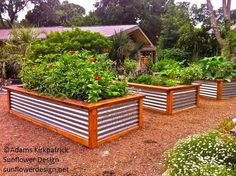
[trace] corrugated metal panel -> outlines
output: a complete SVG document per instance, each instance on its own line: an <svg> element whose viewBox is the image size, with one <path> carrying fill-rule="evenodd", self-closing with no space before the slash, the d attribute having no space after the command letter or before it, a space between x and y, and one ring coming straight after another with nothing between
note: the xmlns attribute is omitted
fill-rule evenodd
<svg viewBox="0 0 236 176"><path fill-rule="evenodd" d="M162 111L166 111L167 107L167 92L163 91L159 90L161 91L156 90L154 91L141 88L139 88L129 87L129 92L132 93L136 93L145 95L144 101L143 104L146 108L147 107L158 110Z"/></svg>
<svg viewBox="0 0 236 176"><path fill-rule="evenodd" d="M117 104L106 107L100 108L98 110L98 140L100 140L104 139L124 130L134 127L139 125L139 100L133 100L135 101L131 101Z"/></svg>
<svg viewBox="0 0 236 176"><path fill-rule="evenodd" d="M235 80L231 82L224 82L223 86L223 90L222 94L223 98L232 97L232 96L236 96L236 81Z"/></svg>
<svg viewBox="0 0 236 176"><path fill-rule="evenodd" d="M173 110L175 111L183 109L192 107L196 105L197 97L197 93L196 88L190 88L192 89L176 90L173 92Z"/></svg>
<svg viewBox="0 0 236 176"><path fill-rule="evenodd" d="M13 110L19 113L36 120L41 122L63 130L83 138L88 139L88 111L84 109L76 108L69 107L60 105L55 103L49 102L45 100L41 100L36 98L32 96L24 95L17 93L12 92L10 93L11 105L11 110Z"/></svg>
<svg viewBox="0 0 236 176"><path fill-rule="evenodd" d="M200 81L201 86L200 87L200 95L203 96L209 97L216 98L217 94L217 82L211 81Z"/></svg>

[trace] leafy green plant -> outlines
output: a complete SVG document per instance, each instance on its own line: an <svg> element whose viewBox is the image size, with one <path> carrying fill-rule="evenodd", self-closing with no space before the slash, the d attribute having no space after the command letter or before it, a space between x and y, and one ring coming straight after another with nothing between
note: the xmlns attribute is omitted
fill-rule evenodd
<svg viewBox="0 0 236 176"><path fill-rule="evenodd" d="M38 59L39 56L45 57L45 55L52 54L61 54L65 52L71 51L88 50L92 52L93 53L103 53L104 49L109 50L111 46L112 42L110 39L98 33L93 33L89 31L83 31L77 28L71 31L57 32L50 33L44 41L40 39L34 42L31 47L32 51L30 58L32 60Z"/></svg>
<svg viewBox="0 0 236 176"><path fill-rule="evenodd" d="M140 76L139 76L135 82L142 84L146 84L151 85L152 83L153 76L152 75L144 74Z"/></svg>
<svg viewBox="0 0 236 176"><path fill-rule="evenodd" d="M199 61L199 64L203 71L203 79L211 80L218 79L224 79L228 81L229 81L233 78L236 77L236 68L235 70L236 63L229 61L226 57L220 56L217 56L213 57L205 58Z"/></svg>
<svg viewBox="0 0 236 176"><path fill-rule="evenodd" d="M190 65L190 66L183 69L182 70L180 73L179 78L180 76L180 80L182 84L190 84L194 82L194 81L202 78L202 71L201 67L195 64L194 64Z"/></svg>
<svg viewBox="0 0 236 176"><path fill-rule="evenodd" d="M135 60L130 59L126 59L124 62L124 64L125 74L128 75L134 76L136 74L137 66L137 61Z"/></svg>
<svg viewBox="0 0 236 176"><path fill-rule="evenodd" d="M137 83L151 85L161 86L165 86L169 87L176 86L178 85L178 81L177 80L163 77L159 77L147 74L144 74L140 76L134 81Z"/></svg>
<svg viewBox="0 0 236 176"><path fill-rule="evenodd" d="M181 66L181 63L175 60L171 59L164 59L159 61L153 65L153 71L156 72L160 72L170 68L173 66L173 67L177 67Z"/></svg>
<svg viewBox="0 0 236 176"><path fill-rule="evenodd" d="M179 142L175 147L166 154L166 161L168 176L181 176L185 175L196 176L210 176L214 175L221 176L235 176L236 170L236 137L227 135L217 132L209 132L207 133L201 134L190 137L189 138Z"/></svg>
<svg viewBox="0 0 236 176"><path fill-rule="evenodd" d="M23 83L26 89L33 90L39 93L43 93L55 97L69 98L89 102L97 102L97 101L114 97L118 97L127 95L127 86L125 82L114 82L115 78L115 75L112 71L113 66L113 62L107 58L107 54L102 54L94 55L87 51L79 51L81 52L70 51L62 54L56 55L50 54L32 61L32 59L23 64L23 68L20 74Z"/></svg>

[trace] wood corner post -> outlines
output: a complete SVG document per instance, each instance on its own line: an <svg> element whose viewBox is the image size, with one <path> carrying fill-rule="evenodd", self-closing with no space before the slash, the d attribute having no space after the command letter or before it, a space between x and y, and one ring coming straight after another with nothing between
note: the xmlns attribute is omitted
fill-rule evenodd
<svg viewBox="0 0 236 176"><path fill-rule="evenodd" d="M173 113L173 90L168 90L167 93L167 105L166 109L167 107L166 111L167 115L172 115Z"/></svg>
<svg viewBox="0 0 236 176"><path fill-rule="evenodd" d="M143 124L143 98L140 98L139 101L139 127L142 128Z"/></svg>
<svg viewBox="0 0 236 176"><path fill-rule="evenodd" d="M199 107L200 97L200 85L196 86L196 106Z"/></svg>
<svg viewBox="0 0 236 176"><path fill-rule="evenodd" d="M89 122L88 120L89 137L89 148L95 148L98 144L98 114L97 109L92 109L88 111L89 119L88 117Z"/></svg>
<svg viewBox="0 0 236 176"><path fill-rule="evenodd" d="M10 90L7 90L7 110L9 113L11 109L11 105L10 94Z"/></svg>
<svg viewBox="0 0 236 176"><path fill-rule="evenodd" d="M222 80L217 80L217 93L216 100L222 100L222 96L223 88L224 81Z"/></svg>

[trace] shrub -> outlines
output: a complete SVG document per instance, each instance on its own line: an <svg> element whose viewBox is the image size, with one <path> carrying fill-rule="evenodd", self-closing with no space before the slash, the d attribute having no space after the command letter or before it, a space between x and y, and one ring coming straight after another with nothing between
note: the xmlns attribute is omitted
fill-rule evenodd
<svg viewBox="0 0 236 176"><path fill-rule="evenodd" d="M192 55L190 52L186 52L180 49L162 49L164 50L160 50L158 53L158 60L167 59L172 59L178 61L182 61L191 59L192 58L191 54Z"/></svg>
<svg viewBox="0 0 236 176"><path fill-rule="evenodd" d="M185 175L198 176L210 176L214 175L221 176L235 176L236 170L236 137L230 136L217 132L210 132L208 133L202 134L191 137L185 140L178 143L171 151L167 153L166 158L166 162L168 170L168 176L181 176Z"/></svg>
<svg viewBox="0 0 236 176"><path fill-rule="evenodd" d="M136 60L126 59L124 62L124 67L126 75L135 75L137 68L137 61Z"/></svg>
<svg viewBox="0 0 236 176"><path fill-rule="evenodd" d="M164 59L159 61L153 65L153 71L155 72L159 72L163 71L172 67L177 67L181 66L181 63L172 59Z"/></svg>
<svg viewBox="0 0 236 176"><path fill-rule="evenodd" d="M228 81L229 81L233 78L236 77L236 71L235 69L236 63L234 63L230 61L228 61L226 57L220 56L217 56L213 57L205 58L199 61L199 65L200 65L203 71L203 79L207 79L211 80L218 79L224 79Z"/></svg>
<svg viewBox="0 0 236 176"><path fill-rule="evenodd" d="M23 64L23 68L20 74L20 76L25 87L27 89L33 90L39 93L43 93L55 97L70 98L83 101L90 102L97 102L97 101L114 97L118 97L127 95L126 83L122 82L114 82L115 76L113 72L111 72L113 64L113 62L109 60L105 54L95 55L91 54L87 51L76 52L72 51L70 53L66 52L62 54L50 54L32 61L30 60Z"/></svg>
<svg viewBox="0 0 236 176"><path fill-rule="evenodd" d="M177 78L181 72L183 68L182 67L183 62L178 62L171 59L165 59L162 61L157 62L153 68L157 70L161 70L157 72L159 73L158 74L169 77L170 78Z"/></svg>
<svg viewBox="0 0 236 176"><path fill-rule="evenodd" d="M38 40L32 44L32 52L30 56L30 59L37 59L40 55L43 57L48 54L61 54L65 52L71 51L77 51L82 50L82 49L91 51L93 53L101 53L106 49L110 49L111 45L111 40L104 36L98 33L94 33L87 31L83 31L77 28L71 31L57 32L53 32L49 34L45 40Z"/></svg>
<svg viewBox="0 0 236 176"><path fill-rule="evenodd" d="M142 84L146 84L151 85L152 83L153 76L152 75L144 74L140 76L139 76L135 82Z"/></svg>
<svg viewBox="0 0 236 176"><path fill-rule="evenodd" d="M194 64L190 65L190 66L183 69L182 70L180 73L180 80L182 84L190 84L194 82L194 81L202 78L202 71L201 67L195 64Z"/></svg>
<svg viewBox="0 0 236 176"><path fill-rule="evenodd" d="M230 31L228 37L227 35L227 39L229 43L229 50L231 54L232 52L232 56L235 57L236 55L236 29Z"/></svg>
<svg viewBox="0 0 236 176"><path fill-rule="evenodd" d="M219 132L229 134L231 131L232 130L236 127L236 123L235 123L230 119L225 119L218 125L217 129Z"/></svg>

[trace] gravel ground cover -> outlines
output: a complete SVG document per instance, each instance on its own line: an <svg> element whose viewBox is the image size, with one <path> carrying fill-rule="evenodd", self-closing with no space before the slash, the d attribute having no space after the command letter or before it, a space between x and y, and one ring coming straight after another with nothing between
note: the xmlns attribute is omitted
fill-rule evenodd
<svg viewBox="0 0 236 176"><path fill-rule="evenodd" d="M114 141L102 145L92 150L85 147L60 135L7 113L6 108L6 95L0 95L0 168L21 167L38 167L63 168L68 169L68 172L58 173L17 173L0 173L0 175L13 176L35 176L39 175L76 176L157 176L165 171L164 162L164 153L170 149L178 140L186 137L189 135L207 131L215 128L220 121L225 118L232 118L236 117L236 98L220 101L216 101L201 99L200 104L200 108L193 109L178 113L172 116L163 115L152 111L144 110L144 124L143 129L134 131ZM69 152L55 153L52 152L48 153L37 151L34 149L47 148L67 148ZM37 158L31 162L22 162L11 160L11 162L6 162L3 158ZM22 148L32 149L32 152L18 152L14 151L10 152L5 152L6 146L11 149Z"/></svg>

